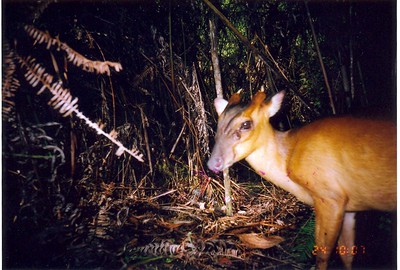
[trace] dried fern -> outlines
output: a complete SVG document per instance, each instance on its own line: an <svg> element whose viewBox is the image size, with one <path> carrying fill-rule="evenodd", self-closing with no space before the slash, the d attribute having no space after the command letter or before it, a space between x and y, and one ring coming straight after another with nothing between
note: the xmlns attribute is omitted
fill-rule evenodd
<svg viewBox="0 0 400 270"><path fill-rule="evenodd" d="M215 258L219 256L231 257L239 259L242 259L242 253L232 242L220 240L213 240L203 241L199 239L196 241L185 241L180 244L175 244L167 240L163 240L160 242L155 242L148 244L144 246L132 248L129 252L130 254L138 253L149 256L156 256L177 257L182 258L188 260L195 258L205 257L208 258Z"/></svg>
<svg viewBox="0 0 400 270"><path fill-rule="evenodd" d="M36 63L36 59L29 56L25 58L16 55L16 57L21 65L21 66L26 68L27 72L25 73L25 77L28 83L33 87L40 85L42 85L37 94L41 94L47 88L53 96L48 103L50 105L56 110L57 110L65 117L71 115L73 112L79 118L85 121L88 126L96 130L98 134L105 136L116 145L118 146L118 150L116 151L116 155L119 156L126 152L143 163L143 156L136 148L130 150L123 146L122 143L116 140L117 134L114 130L109 133L104 132L99 126L99 125L93 122L78 110L78 98L73 98L68 89L63 88L61 81L53 81L53 76L45 72L45 69L40 64Z"/></svg>
<svg viewBox="0 0 400 270"><path fill-rule="evenodd" d="M67 56L67 60L72 63L78 67L80 67L84 70L90 72L95 72L98 74L107 74L109 77L111 73L110 67L114 69L117 73L122 70L122 66L119 62L101 61L93 61L86 58L71 48L65 43L60 41L59 37L53 38L48 32L44 32L30 25L26 25L25 29L29 36L35 40L35 43L42 44L42 43L46 44L46 49L50 49L51 47L55 46L57 50L61 50L65 52Z"/></svg>
<svg viewBox="0 0 400 270"><path fill-rule="evenodd" d="M209 132L211 128L207 124L207 117L205 107L200 89L200 87L197 76L196 70L193 64L192 71L192 85L189 87L186 86L182 80L182 83L186 91L191 98L193 102L191 108L195 113L195 117L194 124L197 131L198 132L197 137L199 140L199 144L201 148L203 154L209 154Z"/></svg>
<svg viewBox="0 0 400 270"><path fill-rule="evenodd" d="M14 53L9 47L8 42L3 45L3 62L2 66L3 70L2 77L2 114L3 120L8 119L15 105L13 99L16 92L20 85L19 80L15 76L16 65L15 64Z"/></svg>

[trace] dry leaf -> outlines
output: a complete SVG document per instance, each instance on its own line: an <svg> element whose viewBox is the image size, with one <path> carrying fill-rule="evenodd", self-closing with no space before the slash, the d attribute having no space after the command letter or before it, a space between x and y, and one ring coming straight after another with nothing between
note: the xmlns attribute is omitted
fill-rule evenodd
<svg viewBox="0 0 400 270"><path fill-rule="evenodd" d="M239 234L237 235L239 238L245 245L246 246L250 248L254 248L267 249L272 247L284 241L284 238L283 238L279 236L273 236L265 237L261 234L251 233L247 234Z"/></svg>
<svg viewBox="0 0 400 270"><path fill-rule="evenodd" d="M219 264L224 266L228 266L232 265L232 262L229 258L223 257L219 258L218 257L218 262Z"/></svg>
<svg viewBox="0 0 400 270"><path fill-rule="evenodd" d="M163 227L170 229L174 229L179 227L183 225L190 225L194 222L192 221L180 220L176 220L171 223L172 222L166 222L162 220L157 223Z"/></svg>

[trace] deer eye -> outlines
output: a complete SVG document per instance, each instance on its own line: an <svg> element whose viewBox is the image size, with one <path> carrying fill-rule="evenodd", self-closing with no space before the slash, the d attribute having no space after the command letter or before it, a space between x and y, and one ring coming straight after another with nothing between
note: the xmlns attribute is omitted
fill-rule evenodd
<svg viewBox="0 0 400 270"><path fill-rule="evenodd" d="M240 129L242 131L247 131L251 129L252 127L252 121L246 121L242 123Z"/></svg>

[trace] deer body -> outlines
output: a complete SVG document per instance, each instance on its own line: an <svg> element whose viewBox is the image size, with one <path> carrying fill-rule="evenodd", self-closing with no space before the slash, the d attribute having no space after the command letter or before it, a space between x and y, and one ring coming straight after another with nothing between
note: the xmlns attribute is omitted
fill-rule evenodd
<svg viewBox="0 0 400 270"><path fill-rule="evenodd" d="M268 121L280 108L284 93L277 93L268 103L264 103L265 93L259 92L254 97L250 105L244 107L239 104L240 98L234 95L228 102L222 99L216 99L215 104L219 117L216 141L208 166L211 170L221 171L244 158L259 175L293 194L301 201L314 207L316 215L315 235L317 251L317 269L326 269L329 256L339 239L339 244L348 247L354 246L354 212L373 209L387 211L395 211L397 202L396 183L396 126L390 122L356 119L348 117L323 119L301 128L283 132L275 131ZM351 269L352 259L351 255L341 256L346 268Z"/></svg>

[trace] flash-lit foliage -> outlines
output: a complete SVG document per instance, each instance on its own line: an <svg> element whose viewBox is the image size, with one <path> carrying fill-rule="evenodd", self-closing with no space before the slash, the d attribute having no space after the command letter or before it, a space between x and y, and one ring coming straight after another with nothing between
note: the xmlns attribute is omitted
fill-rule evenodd
<svg viewBox="0 0 400 270"><path fill-rule="evenodd" d="M286 106L277 121L280 128L294 127L332 113L326 83L331 86L333 99L338 114L351 112L369 105L379 105L394 113L395 77L392 3L332 2L324 5L313 1L309 3L310 15L316 34L314 40L304 2L290 1L212 1L219 10L259 53L254 52L202 1L5 1L3 16L3 55L3 177L5 244L3 263L10 268L106 268L141 267L150 269L174 266L228 268L304 267L314 261L300 262L288 255L301 234L296 228L309 219L310 210L282 190L266 185L243 165L232 169L235 216L226 218L223 211L223 190L220 177L207 170L205 166L213 140L216 117L212 102L216 95L210 54L209 19L216 17L220 63L225 97L243 87L247 99L264 85L268 94L282 90L287 90ZM16 60L16 54L25 59L35 59L41 66L34 71L45 70L73 96L79 98L79 109L88 117L130 149L134 146L143 156L143 164L128 155L114 156L117 147L94 132L74 116L63 118L48 103L52 95L45 92L39 96L30 83L36 83ZM122 70L107 69L103 72L86 72L70 63L63 52L34 41L23 29L30 24L47 36L61 40L81 56L77 60L120 63ZM264 236L278 236L286 239L279 247L263 250L247 249L236 235L255 232ZM327 83L322 75L315 40L320 48L328 79ZM151 249L157 257L149 258L135 252ZM166 243L173 248L173 258L165 258ZM202 254L197 260L191 260L189 254ZM192 248L188 253L178 247Z"/></svg>

